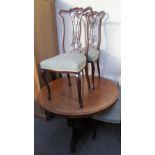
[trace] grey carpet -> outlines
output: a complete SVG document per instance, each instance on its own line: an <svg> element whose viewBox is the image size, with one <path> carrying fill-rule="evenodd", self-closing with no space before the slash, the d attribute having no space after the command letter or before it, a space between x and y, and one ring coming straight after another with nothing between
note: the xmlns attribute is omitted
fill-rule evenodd
<svg viewBox="0 0 155 155"><path fill-rule="evenodd" d="M55 118L48 122L43 121L38 119L39 118L35 118L34 121L34 155L72 155L69 151L69 147L71 135L71 128L67 126L67 120L66 120L62 118ZM120 129L120 125L114 124L109 124L105 123L103 124L99 124L97 127L97 136L95 140L92 140L92 133L91 129L82 137L78 145L76 150L75 155L120 155L121 153L121 142Z"/></svg>

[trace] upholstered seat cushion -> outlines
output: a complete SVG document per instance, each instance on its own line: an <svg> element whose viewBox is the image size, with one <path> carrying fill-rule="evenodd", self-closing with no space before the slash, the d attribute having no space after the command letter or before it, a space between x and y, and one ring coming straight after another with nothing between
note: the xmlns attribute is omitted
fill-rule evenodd
<svg viewBox="0 0 155 155"><path fill-rule="evenodd" d="M73 72L78 72L85 67L86 63L86 58L83 54L76 52L72 53L67 53L58 55L47 59L40 62L40 65L41 69L46 69L56 71L62 71L66 72L64 71Z"/></svg>
<svg viewBox="0 0 155 155"><path fill-rule="evenodd" d="M97 50L97 49L93 47L89 47L88 56L88 61L93 62L97 60L99 56L99 50ZM82 48L82 52L84 53L85 52L85 48Z"/></svg>

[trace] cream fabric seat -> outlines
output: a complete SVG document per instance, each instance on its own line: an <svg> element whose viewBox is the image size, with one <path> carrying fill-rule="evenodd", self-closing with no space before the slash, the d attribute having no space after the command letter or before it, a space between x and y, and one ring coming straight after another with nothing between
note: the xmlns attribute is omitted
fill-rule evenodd
<svg viewBox="0 0 155 155"><path fill-rule="evenodd" d="M65 72L65 71L70 72L78 72L83 69L86 65L86 56L81 53L73 52L75 53L66 53L55 56L42 61L41 61L40 65L41 69L45 69L49 70Z"/></svg>
<svg viewBox="0 0 155 155"><path fill-rule="evenodd" d="M91 46L90 48L89 46L88 56L88 60L89 62L93 62L97 60L99 56L99 50L98 50L95 48ZM82 48L82 52L84 53L85 49L86 48Z"/></svg>

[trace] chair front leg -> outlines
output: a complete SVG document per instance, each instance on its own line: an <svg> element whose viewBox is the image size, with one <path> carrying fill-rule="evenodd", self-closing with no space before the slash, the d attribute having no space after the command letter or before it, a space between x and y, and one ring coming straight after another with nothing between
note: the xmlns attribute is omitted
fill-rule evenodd
<svg viewBox="0 0 155 155"><path fill-rule="evenodd" d="M100 78L100 70L99 61L99 57L97 60L97 66L99 78Z"/></svg>
<svg viewBox="0 0 155 155"><path fill-rule="evenodd" d="M41 73L42 77L42 78L47 88L48 92L48 100L52 99L51 98L51 90L48 82L46 78L46 71L44 70L42 70L42 75Z"/></svg>
<svg viewBox="0 0 155 155"><path fill-rule="evenodd" d="M68 85L71 86L70 74L68 73L67 73Z"/></svg>
<svg viewBox="0 0 155 155"><path fill-rule="evenodd" d="M90 83L88 73L88 64L86 64L85 70L87 82L88 84L88 88L90 91Z"/></svg>
<svg viewBox="0 0 155 155"><path fill-rule="evenodd" d="M92 72L92 80L93 88L91 89L94 89L95 88L94 83L94 79L95 67L94 62L91 62Z"/></svg>
<svg viewBox="0 0 155 155"><path fill-rule="evenodd" d="M82 70L82 76L84 76L84 70Z"/></svg>
<svg viewBox="0 0 155 155"><path fill-rule="evenodd" d="M80 73L78 73L78 75L76 77L77 88L78 94L78 101L79 99L80 108L83 108L83 103L81 95L81 82Z"/></svg>

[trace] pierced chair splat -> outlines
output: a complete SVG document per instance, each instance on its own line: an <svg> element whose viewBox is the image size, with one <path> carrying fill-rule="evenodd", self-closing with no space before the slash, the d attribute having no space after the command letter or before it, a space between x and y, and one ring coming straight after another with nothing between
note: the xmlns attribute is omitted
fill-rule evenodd
<svg viewBox="0 0 155 155"><path fill-rule="evenodd" d="M81 41L80 43L81 33L81 21L84 11L82 8L79 8L78 7L68 10L60 10L59 14L62 20L63 33L62 38L62 53L56 56L49 58L45 60L41 61L40 65L42 72L42 78L46 85L48 92L48 98L50 101L51 97L51 92L50 87L46 79L46 74L45 74L47 71L52 72L64 73L67 74L68 84L70 87L71 85L70 74L75 74L76 76L77 89L79 104L82 109L83 107L83 102L81 92L81 79L80 74L85 68L86 72L86 76L88 84L88 88L90 88L89 79L88 77L86 65L87 65L86 60L86 56L81 53L80 49L82 45ZM66 40L65 32L66 28L65 27L65 21L64 16L67 15L71 21L72 29L72 41L71 45L72 49L71 51L67 51L65 48L65 38ZM67 28L70 30L68 27Z"/></svg>
<svg viewBox="0 0 155 155"><path fill-rule="evenodd" d="M95 62L97 63L97 67L99 76L100 78L100 74L99 59L100 50L101 38L101 31L102 21L105 15L105 12L103 11L100 12L94 11L93 12L91 7L89 7L89 10L91 10L91 14L88 17L88 25L87 27L85 23L85 30L89 33L87 37L88 37L88 50L87 59L87 63L91 63L92 71L92 79L93 89L95 88L94 83L95 64ZM87 12L87 9L86 10Z"/></svg>

